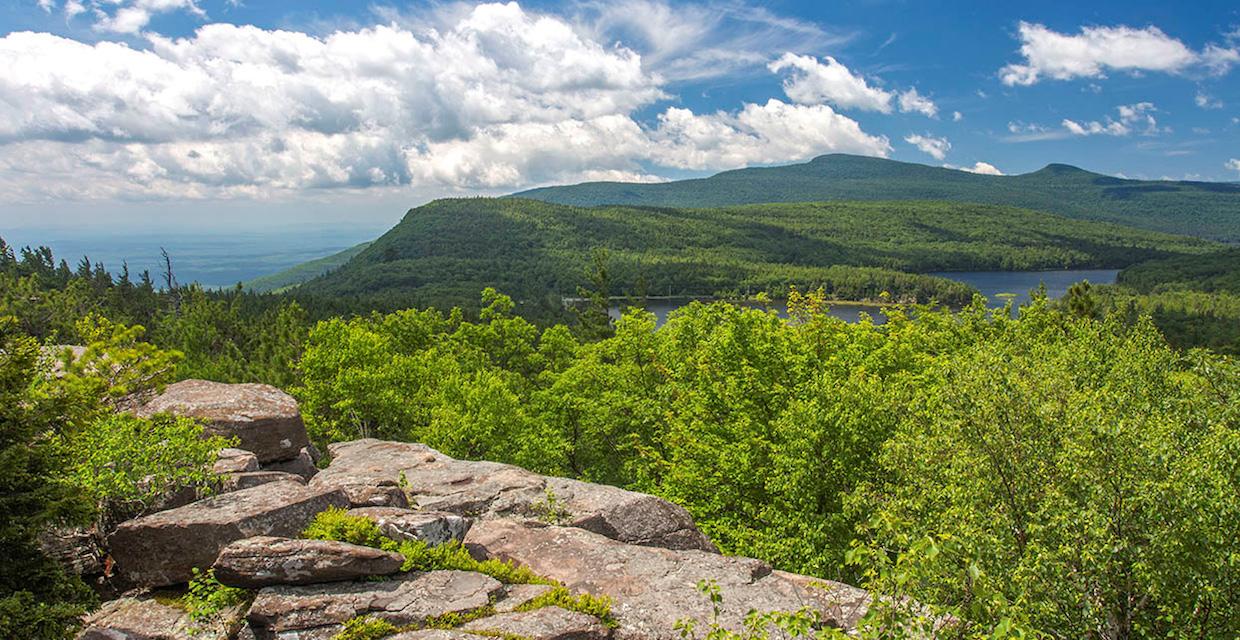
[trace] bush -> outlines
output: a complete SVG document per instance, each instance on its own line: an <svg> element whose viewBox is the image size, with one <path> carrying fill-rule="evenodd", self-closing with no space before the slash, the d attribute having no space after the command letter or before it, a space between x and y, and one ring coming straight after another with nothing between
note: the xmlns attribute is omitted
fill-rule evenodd
<svg viewBox="0 0 1240 640"><path fill-rule="evenodd" d="M215 577L213 570L201 571L195 567L187 592L181 601L192 621L199 625L206 625L220 621L222 613L227 609L246 602L253 595L248 590L221 585Z"/></svg>
<svg viewBox="0 0 1240 640"><path fill-rule="evenodd" d="M381 619L369 617L352 618L346 622L342 631L333 636L331 640L380 640L388 636L398 633L400 629L391 623Z"/></svg>
<svg viewBox="0 0 1240 640"><path fill-rule="evenodd" d="M395 542L383 535L374 521L366 517L349 515L345 508L331 507L316 515L302 533L302 537L307 539L339 541L359 545L388 550L395 550Z"/></svg>
<svg viewBox="0 0 1240 640"><path fill-rule="evenodd" d="M610 628L614 628L619 625L611 614L611 599L605 596L601 597L586 593L575 596L565 587L558 586L545 593L534 598L518 607L516 611L530 611L549 606L553 606L590 615L597 618Z"/></svg>

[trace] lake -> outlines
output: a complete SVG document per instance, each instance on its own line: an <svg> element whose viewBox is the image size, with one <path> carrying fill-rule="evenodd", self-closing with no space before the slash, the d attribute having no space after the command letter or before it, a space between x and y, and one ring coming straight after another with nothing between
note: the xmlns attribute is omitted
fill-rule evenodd
<svg viewBox="0 0 1240 640"><path fill-rule="evenodd" d="M1018 306L1030 300L1029 292L1044 284L1050 298L1055 299L1065 295L1071 285L1084 280L1097 284L1114 284L1119 270L1060 270L1062 271L984 272L943 272L930 274L966 283L978 289L988 300L992 306L1002 306L1010 295ZM880 307L842 303L832 305L829 310L830 315L850 322L858 322L863 313L870 315L874 322L880 324L886 321ZM662 326L671 312L693 301L693 298L649 299L644 306L657 316L657 325ZM783 301L777 301L772 304L780 317L787 317L787 309ZM619 318L623 309L630 305L617 303L609 310L613 318ZM746 305L757 306L750 303L740 303Z"/></svg>

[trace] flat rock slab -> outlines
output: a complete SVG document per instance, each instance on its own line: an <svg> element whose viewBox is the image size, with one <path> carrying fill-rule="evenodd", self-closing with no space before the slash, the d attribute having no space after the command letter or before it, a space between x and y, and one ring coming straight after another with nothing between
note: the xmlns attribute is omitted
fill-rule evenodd
<svg viewBox="0 0 1240 640"><path fill-rule="evenodd" d="M431 546L437 546L453 540L463 540L471 524L471 520L455 514L443 512L419 511L394 507L366 507L350 509L349 514L368 518L375 522L384 535L397 541L408 540L420 540Z"/></svg>
<svg viewBox="0 0 1240 640"><path fill-rule="evenodd" d="M479 573L456 571L434 571L408 574L390 580L377 582L368 581L305 586L281 586L265 588L258 593L247 615L247 620L257 637L327 637L340 630L345 622L357 616L371 616L386 620L398 626L420 623L430 618L450 613L462 614L487 606L493 598L502 593L502 585L494 579Z"/></svg>
<svg viewBox="0 0 1240 640"><path fill-rule="evenodd" d="M109 547L118 572L126 579L140 586L162 586L186 582L191 578L193 568L208 568L213 564L220 550L230 543L241 539L266 535L289 537L299 534L316 514L330 507L345 507L348 501L340 491L309 487L292 481L279 481L212 497L178 508L160 512L122 523L109 539Z"/></svg>
<svg viewBox="0 0 1240 640"><path fill-rule="evenodd" d="M686 509L655 496L561 478L547 477L510 465L481 461L459 461L423 445L366 439L330 445L332 464L312 479L311 486L331 487L353 492L383 484L399 483L421 509L452 512L468 517L531 518L584 529L627 543L676 549L694 549L717 552L713 544L697 529Z"/></svg>
<svg viewBox="0 0 1240 640"><path fill-rule="evenodd" d="M305 484L305 479L298 475L277 471L253 471L229 474L222 479L222 491L235 491L247 489L274 482L294 482L298 484Z"/></svg>
<svg viewBox="0 0 1240 640"><path fill-rule="evenodd" d="M209 434L239 438L239 448L253 453L261 463L295 458L309 442L296 400L276 387L260 384L228 384L199 380L186 380L167 386L164 391L136 409L134 413L141 417L149 417L158 413L168 413L202 420Z"/></svg>
<svg viewBox="0 0 1240 640"><path fill-rule="evenodd" d="M232 473L253 472L259 470L259 460L252 452L236 448L226 448L219 451L216 462L213 467L213 473L220 475Z"/></svg>
<svg viewBox="0 0 1240 640"><path fill-rule="evenodd" d="M826 624L852 630L865 609L850 606L867 600L866 592L850 586L772 571L766 563L748 558L729 557L693 550L672 550L625 544L579 528L545 526L502 520L485 520L474 523L464 542L475 557L511 561L564 584L570 590L608 596L613 600L612 612L619 623L614 635L618 640L679 640L674 624L679 620L691 617L703 630L712 618L711 602L695 588L700 580L715 580L720 586L723 598L720 622L730 630L741 631L744 616L750 611L795 611L808 606L820 611Z"/></svg>
<svg viewBox="0 0 1240 640"><path fill-rule="evenodd" d="M394 574L399 571L405 559L400 554L338 541L293 539L267 536L260 536L232 542L221 550L214 564L216 578L224 585L252 589L281 584L292 585L323 583Z"/></svg>
<svg viewBox="0 0 1240 640"><path fill-rule="evenodd" d="M596 618L587 614L563 609L559 607L543 607L532 611L505 613L476 620L462 626L461 631L520 636L531 640L603 640L609 636L609 630Z"/></svg>
<svg viewBox="0 0 1240 640"><path fill-rule="evenodd" d="M147 595L136 597L126 597L104 603L102 607L85 618L82 631L77 636L77 640L224 640L240 625L242 612L236 607L223 611L220 618L226 622L205 626L194 624L183 608L162 603Z"/></svg>
<svg viewBox="0 0 1240 640"><path fill-rule="evenodd" d="M506 585L503 599L495 604L495 610L499 613L510 613L553 589L550 585L538 584L513 584Z"/></svg>

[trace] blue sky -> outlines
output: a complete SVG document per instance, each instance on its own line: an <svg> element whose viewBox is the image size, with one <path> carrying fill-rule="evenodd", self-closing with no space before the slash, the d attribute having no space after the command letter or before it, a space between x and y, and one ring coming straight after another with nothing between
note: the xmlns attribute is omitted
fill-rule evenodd
<svg viewBox="0 0 1240 640"><path fill-rule="evenodd" d="M701 175L740 166L794 162L835 150L989 172L1024 173L1060 161L1116 176L1240 181L1240 3L1218 1L1170 2L737 2L677 3L664 1L374 4L312 0L284 3L255 0L0 0L0 100L0 220L15 226L127 222L178 227L279 224L289 220L391 222L407 207L444 195L504 193L536 185L598 179L655 180Z"/></svg>

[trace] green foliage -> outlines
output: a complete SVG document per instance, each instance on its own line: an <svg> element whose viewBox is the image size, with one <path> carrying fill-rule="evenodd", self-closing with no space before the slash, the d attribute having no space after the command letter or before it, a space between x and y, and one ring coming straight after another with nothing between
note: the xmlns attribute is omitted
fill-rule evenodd
<svg viewBox="0 0 1240 640"><path fill-rule="evenodd" d="M194 568L193 576L188 585L187 593L182 597L181 602L188 614L191 621L200 626L220 622L223 613L228 609L246 602L253 597L252 593L244 589L225 586L218 582L212 569L204 571Z"/></svg>
<svg viewBox="0 0 1240 640"><path fill-rule="evenodd" d="M41 552L36 539L44 528L65 520L79 520L86 508L77 492L55 480L64 461L51 439L73 417L64 412L75 408L60 402L39 383L45 374L43 354L37 342L21 333L14 318L0 317L0 550L4 551L0 568L0 637L71 638L78 618L93 601L93 594L75 577L66 575L60 566Z"/></svg>
<svg viewBox="0 0 1240 640"><path fill-rule="evenodd" d="M302 537L308 539L338 541L375 548L392 549L394 542L382 534L375 522L368 517L349 515L346 509L335 507L330 508L317 514L302 533Z"/></svg>
<svg viewBox="0 0 1240 640"><path fill-rule="evenodd" d="M1010 329L940 362L929 374L879 459L882 473L858 494L853 508L885 525L865 528L867 545L917 558L896 565L906 593L919 601L941 606L967 622L988 626L1027 620L1029 627L1068 637L1217 637L1240 625L1240 608L1235 607L1240 578L1233 542L1240 536L1240 475L1234 454L1240 447L1236 408L1240 371L1234 363L1201 354L1186 357L1167 347L1148 321L1127 328L1114 318L1103 323L1039 315L1012 324Z"/></svg>
<svg viewBox="0 0 1240 640"><path fill-rule="evenodd" d="M281 271L252 279L242 284L243 289L259 293L278 292L286 290L338 268L371 244L371 242L364 242L332 255L302 263Z"/></svg>
<svg viewBox="0 0 1240 640"><path fill-rule="evenodd" d="M71 395L100 402L103 409L114 410L131 395L154 390L169 380L175 366L182 356L179 352L162 350L142 339L146 329L140 325L128 326L91 314L78 321L75 326L76 333L87 346L80 355L67 350L59 354L62 377L60 384Z"/></svg>
<svg viewBox="0 0 1240 640"><path fill-rule="evenodd" d="M109 414L91 422L82 430L65 436L60 442L70 462L58 478L68 489L80 492L95 505L98 521L106 527L148 509L165 496L184 490L192 490L201 495L208 495L218 488L219 480L211 470L220 449L236 444L236 440L218 436L204 437L202 426L191 419L163 415L147 420L128 414Z"/></svg>
<svg viewBox="0 0 1240 640"><path fill-rule="evenodd" d="M585 327L593 338L606 332L597 296L733 296L765 290L780 296L792 286L824 290L836 300L878 300L886 290L895 301L964 304L972 298L972 288L954 281L901 272L1046 269L1125 266L1141 260L1208 251L1217 246L1209 242L1006 207L922 201L770 204L704 209L627 208L611 206L579 208L529 200L475 198L437 201L410 211L403 221L344 266L295 290L295 296L359 297L381 308L432 305L477 309L476 291L492 286L514 296L524 316L561 318L562 297L583 290Z"/></svg>
<svg viewBox="0 0 1240 640"><path fill-rule="evenodd" d="M429 546L424 542L416 540L406 540L400 542L395 550L407 558L402 566L402 571L456 570L482 573L506 584L537 584L558 585L556 582L538 575L526 567L494 559L480 561L473 558L460 542L455 540L436 546Z"/></svg>
<svg viewBox="0 0 1240 640"><path fill-rule="evenodd" d="M654 184L603 182L533 189L517 196L576 206L613 205L667 207L715 207L752 203L857 200L933 200L1013 206L1055 213L1072 218L1109 221L1152 230L1193 235L1228 242L1240 241L1240 223L1235 216L1240 189L1236 184L1129 180L1093 173L1062 164L1052 164L1036 172L1011 176L978 175L956 170L870 157L835 154L818 157L807 163L767 168L752 168L724 172L711 177Z"/></svg>
<svg viewBox="0 0 1240 640"><path fill-rule="evenodd" d="M619 625L611 613L612 600L604 595L600 597L585 593L574 596L566 587L557 586L517 607L516 611L530 611L549 606L553 606L568 610L587 614L597 618L610 628L614 628Z"/></svg>
<svg viewBox="0 0 1240 640"><path fill-rule="evenodd" d="M343 630L332 637L332 640L378 640L397 633L401 630L398 627L383 619L371 617L358 617L346 621Z"/></svg>
<svg viewBox="0 0 1240 640"><path fill-rule="evenodd" d="M1181 256L1144 262L1125 269L1117 276L1117 284L1143 294L1167 291L1186 290L1229 293L1240 296L1240 248L1232 248L1221 251L1199 255Z"/></svg>

